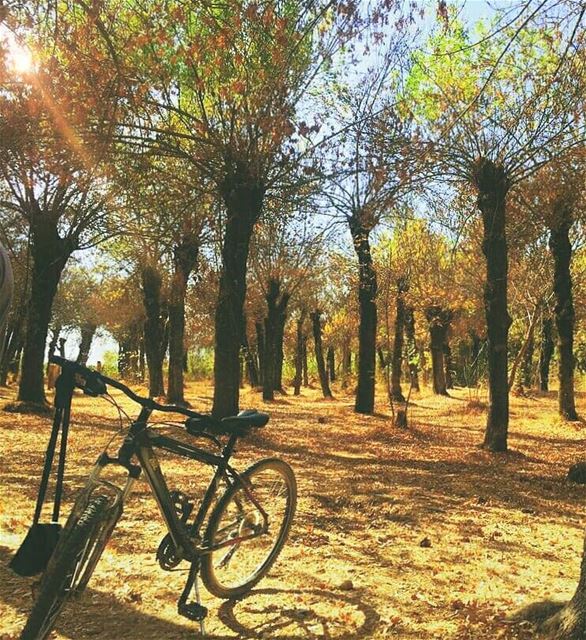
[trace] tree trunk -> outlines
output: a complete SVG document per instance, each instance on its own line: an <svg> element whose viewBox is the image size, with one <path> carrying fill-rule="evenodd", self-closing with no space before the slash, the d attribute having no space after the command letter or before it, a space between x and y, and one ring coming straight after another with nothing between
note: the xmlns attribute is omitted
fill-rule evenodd
<svg viewBox="0 0 586 640"><path fill-rule="evenodd" d="M287 292L281 292L281 282L277 279L270 279L265 297L267 304L267 315L264 325L264 352L263 359L264 363L263 380L263 400L274 400L274 390L282 391L283 344L287 305L290 297Z"/></svg>
<svg viewBox="0 0 586 640"><path fill-rule="evenodd" d="M377 284L377 278L371 254L369 239L370 230L361 223L360 212L354 212L349 221L354 246L359 262L359 289L358 293L359 307L359 331L358 374L355 407L355 411L360 413L369 414L374 411L375 389L375 373L377 310L376 306Z"/></svg>
<svg viewBox="0 0 586 640"><path fill-rule="evenodd" d="M443 346L443 350L445 371L445 375L446 389L454 389L453 376L453 367L452 352L447 335Z"/></svg>
<svg viewBox="0 0 586 640"><path fill-rule="evenodd" d="M430 340L430 347L432 359L432 368L433 392L437 395L448 395L445 373L444 348L446 342L446 338L452 316L452 311L436 306L431 306L426 309L426 318L429 324Z"/></svg>
<svg viewBox="0 0 586 640"><path fill-rule="evenodd" d="M403 350L405 323L405 306L404 295L407 290L407 282L406 278L402 277L397 280L396 315L395 322L394 341L392 354L391 377L391 394L393 401L401 402L405 402L401 387L401 373L403 358Z"/></svg>
<svg viewBox="0 0 586 640"><path fill-rule="evenodd" d="M302 366L303 376L303 387L309 387L308 370L308 361L307 344L308 336L304 334L303 339Z"/></svg>
<svg viewBox="0 0 586 640"><path fill-rule="evenodd" d="M136 321L126 327L125 331L118 338L119 349L118 360L118 371L120 376L124 379L139 379L144 380L144 368L141 372L141 355L144 351L142 345L143 341L142 332L142 321ZM144 364L144 355L142 359Z"/></svg>
<svg viewBox="0 0 586 640"><path fill-rule="evenodd" d="M245 368L245 360L242 348L239 354L239 388L242 389L244 388Z"/></svg>
<svg viewBox="0 0 586 640"><path fill-rule="evenodd" d="M554 291L556 299L555 316L558 338L559 368L558 374L559 382L558 403L559 413L564 419L573 421L579 419L575 407L574 384L574 358L573 349L575 314L573 302L571 269L572 248L569 236L569 231L573 222L571 209L567 206L560 204L555 212L556 216L556 224L550 228L549 246L554 260Z"/></svg>
<svg viewBox="0 0 586 640"><path fill-rule="evenodd" d="M246 366L248 381L251 387L255 388L259 386L259 376L255 354L251 351L247 331L246 322L245 320L242 342L242 344Z"/></svg>
<svg viewBox="0 0 586 640"><path fill-rule="evenodd" d="M259 368L258 367L259 375L259 384L262 385L264 384L264 376L265 358L264 351L265 339L264 326L262 322L257 321L255 324L258 358Z"/></svg>
<svg viewBox="0 0 586 640"><path fill-rule="evenodd" d="M335 352L333 346L330 345L327 350L327 365L329 380L332 383L336 381L335 360Z"/></svg>
<svg viewBox="0 0 586 640"><path fill-rule="evenodd" d="M417 346L415 338L415 319L413 307L407 307L405 315L405 332L407 344L407 348L408 364L413 391L420 391L418 372L419 369L418 364L419 358Z"/></svg>
<svg viewBox="0 0 586 640"><path fill-rule="evenodd" d="M6 333L6 344L0 364L0 386L7 386L9 372L18 374L18 365L19 355L22 350L24 342L24 330L26 313L22 313L23 320L19 322L11 322Z"/></svg>
<svg viewBox="0 0 586 640"><path fill-rule="evenodd" d="M149 397L156 397L164 395L163 364L165 352L163 346L165 342L164 320L161 295L162 279L157 270L152 266L145 266L142 271L143 300L146 318L144 326L144 345L149 377Z"/></svg>
<svg viewBox="0 0 586 640"><path fill-rule="evenodd" d="M25 343L22 361L22 371L17 400L37 404L45 404L44 379L44 360L46 343L53 303L63 269L66 263L76 246L73 240L59 237L54 217L43 214L31 216L37 220L31 225L31 253L33 262L31 272L31 289Z"/></svg>
<svg viewBox="0 0 586 640"><path fill-rule="evenodd" d="M473 329L470 333L471 345L470 354L470 367L469 378L467 382L468 386L474 387L478 384L480 364L481 342L480 336Z"/></svg>
<svg viewBox="0 0 586 640"><path fill-rule="evenodd" d="M584 640L586 637L586 539L585 537L581 560L579 581L575 592L571 600L560 610L542 624L539 629L549 640Z"/></svg>
<svg viewBox="0 0 586 640"><path fill-rule="evenodd" d="M296 348L295 367L294 390L294 395L300 395L300 391L302 382L303 366L303 350L304 338L303 327L306 313L305 309L302 309L297 320L296 329Z"/></svg>
<svg viewBox="0 0 586 640"><path fill-rule="evenodd" d="M174 247L173 254L174 271L169 298L168 312L169 316L169 364L167 402L182 405L186 404L184 396L185 326L185 299L189 278L197 263L199 252L199 238L196 233L186 232L182 236L180 242Z"/></svg>
<svg viewBox="0 0 586 640"><path fill-rule="evenodd" d="M287 318L287 308L290 297L290 293L284 292L278 304L278 310L275 340L275 390L285 394L284 386L282 380L282 376L284 361L284 338L285 326Z"/></svg>
<svg viewBox="0 0 586 640"><path fill-rule="evenodd" d="M277 300L279 293L279 284L275 281L270 281L268 290L265 297L267 304L267 316L264 321L263 373L263 400L274 400L276 355L275 353L276 347L276 330Z"/></svg>
<svg viewBox="0 0 586 640"><path fill-rule="evenodd" d="M315 347L315 354L320 382L324 398L332 398L332 394L330 389L323 353L321 331L321 319L320 321L321 312L317 310L311 314L311 318L312 322Z"/></svg>
<svg viewBox="0 0 586 640"><path fill-rule="evenodd" d="M523 362L522 371L522 383L525 389L531 389L533 385L533 362L535 347L534 335L532 333L528 344Z"/></svg>
<svg viewBox="0 0 586 640"><path fill-rule="evenodd" d="M342 343L341 366L341 380L342 388L346 388L348 384L350 374L351 364L350 342L349 339L345 338Z"/></svg>
<svg viewBox="0 0 586 640"><path fill-rule="evenodd" d="M216 419L237 414L239 406L239 356L244 326L243 308L246 294L246 281L249 246L255 224L261 213L265 189L251 173L251 168L235 160L228 174L220 186L220 190L226 209L226 222L222 252L222 268L215 317L214 388L212 413Z"/></svg>
<svg viewBox="0 0 586 640"><path fill-rule="evenodd" d="M62 325L57 323L51 330L51 338L49 342L47 357L47 368L46 373L48 374L50 365L49 360L54 355L56 350L59 337L62 330Z"/></svg>
<svg viewBox="0 0 586 640"><path fill-rule="evenodd" d="M486 281L484 295L487 335L489 404L484 442L484 446L495 452L506 451L509 419L508 360L508 333L511 321L508 313L507 300L508 270L508 256L505 226L506 216L506 196L510 185L504 167L484 158L477 163L475 170L474 181L478 194L477 203L482 216L484 233L482 247L486 260Z"/></svg>
<svg viewBox="0 0 586 640"><path fill-rule="evenodd" d="M77 358L78 363L84 366L86 365L91 347L97 328L96 324L90 323L86 323L80 327L81 335L81 340L79 348L79 352Z"/></svg>
<svg viewBox="0 0 586 640"><path fill-rule="evenodd" d="M516 379L518 381L520 388L516 389L518 393L523 393L523 380L517 376L517 370L519 370L522 378L522 365L525 360L527 352L533 343L534 332L538 316L538 308L536 307L530 322L528 330L522 345L514 360L509 379L509 390L512 389ZM531 350L533 349L532 345Z"/></svg>
<svg viewBox="0 0 586 640"><path fill-rule="evenodd" d="M540 390L547 392L549 389L549 376L551 360L554 352L553 329L553 319L544 315L542 318L542 328L540 350L539 368L540 382Z"/></svg>
<svg viewBox="0 0 586 640"><path fill-rule="evenodd" d="M377 346L377 352L378 358L379 368L381 372L385 372L386 371L387 363L387 359L383 350L381 346Z"/></svg>

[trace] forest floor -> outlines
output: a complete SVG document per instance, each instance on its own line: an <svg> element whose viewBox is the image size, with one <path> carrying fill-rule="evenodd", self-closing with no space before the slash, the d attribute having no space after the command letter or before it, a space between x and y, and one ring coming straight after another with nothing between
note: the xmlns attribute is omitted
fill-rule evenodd
<svg viewBox="0 0 586 640"><path fill-rule="evenodd" d="M282 396L273 403L263 403L258 393L244 391L241 406L269 410L272 418L268 426L242 443L234 462L241 468L256 458L280 455L294 467L299 487L299 505L289 541L270 574L244 600L225 603L204 592L202 601L210 610L206 625L209 638L385 638L463 640L534 638L530 626L508 624L505 617L526 604L547 599L568 599L576 586L583 536L586 487L569 484L565 478L569 465L585 458L586 425L559 421L554 393L511 399L510 454L491 455L479 448L486 414L467 389L457 389L447 398L414 393L409 430L393 429L388 407L381 403L375 416L355 415L351 397L338 390L334 401L324 401L315 390L304 390L302 397ZM164 573L153 556L164 531L146 483L139 483L88 588L81 600L70 604L59 618L53 638L108 640L119 638L163 640L197 638L196 625L176 615L176 602L186 573ZM47 418L0 413L0 640L16 639L31 606L31 579L18 578L6 567L29 525L51 421ZM67 470L67 500L80 488L93 460L117 428L116 413L106 402L76 395ZM197 492L198 472L194 464L165 460L161 465L170 475L169 485L190 493ZM211 406L211 388L201 383L189 383L186 395L197 410ZM586 395L578 397L578 411L586 417ZM12 399L10 390L0 391L0 403Z"/></svg>

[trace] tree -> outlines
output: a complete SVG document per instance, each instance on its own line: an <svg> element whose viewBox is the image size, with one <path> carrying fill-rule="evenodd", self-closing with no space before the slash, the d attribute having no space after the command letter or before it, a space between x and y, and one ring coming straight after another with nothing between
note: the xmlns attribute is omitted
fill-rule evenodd
<svg viewBox="0 0 586 640"><path fill-rule="evenodd" d="M353 20L353 11L335 12L329 2L268 2L260 5L231 0L219 7L203 4L189 6L179 2L159 8L159 3L153 2L146 7L133 5L120 15L119 21L131 20L136 27L125 51L129 71L128 82L135 90L134 116L120 134L121 139L160 154L176 156L195 167L212 185L223 206L223 213L217 224L222 238L222 264L215 317L214 416L234 415L238 409L239 381L239 356L244 325L243 312L250 241L267 197L289 173L288 167L298 152L292 140L296 107L325 61L348 34L347 24ZM152 16L156 16L158 39L152 39Z"/></svg>
<svg viewBox="0 0 586 640"><path fill-rule="evenodd" d="M263 399L272 401L275 391L285 392L282 378L285 328L290 302L296 304L302 287L307 289L312 274L324 245L324 230L313 222L307 194L302 199L297 193L297 198L289 201L289 208L294 203L296 210L283 211L287 206L287 200L279 201L280 211L278 216L270 200L251 245L251 272L255 287L261 292L266 304L266 311L256 311L259 322L264 315L262 337L262 371Z"/></svg>
<svg viewBox="0 0 586 640"><path fill-rule="evenodd" d="M578 61L573 48L567 41L568 34L561 30L554 36L541 30L543 15L536 10L522 15L507 28L485 39L486 27L481 24L476 29L481 39L472 47L472 36L455 20L449 20L449 27L436 34L430 42L433 54L416 54L414 69L409 81L409 99L404 105L428 131L430 142L428 150L434 154L445 178L473 187L484 228L483 251L486 263L485 310L488 340L489 406L484 444L491 451L506 451L509 418L508 399L508 333L510 322L507 304L508 267L506 225L507 197L512 186L518 184L563 148L574 144L583 132L576 135L575 105L581 100L581 89L569 80Z"/></svg>
<svg viewBox="0 0 586 640"><path fill-rule="evenodd" d="M0 100L0 174L7 191L1 208L19 214L28 226L31 242L31 291L18 399L24 402L43 405L45 400L43 385L43 360L52 304L63 269L74 251L90 247L101 241L106 233L105 210L109 197L107 164L104 160L109 138L109 129L116 103L111 83L110 66L103 65L105 50L104 43L97 43L90 58L80 52L72 55L72 42L79 33L74 30L55 28L55 14L43 12L42 7L21 7L12 15L11 28L22 41L22 31L27 35L27 44L35 53L35 63L15 82L10 80L4 84ZM0 71L0 80L5 83L11 72L4 66ZM35 23L34 32L24 27Z"/></svg>
<svg viewBox="0 0 586 640"><path fill-rule="evenodd" d="M98 187L100 180L79 166L77 157L68 150L60 148L60 141L53 139L55 155L47 161L45 151L41 156L39 146L47 144L39 136L39 131L51 131L51 114L42 111L39 95L21 95L14 100L4 95L0 107L4 112L0 137L3 141L0 150L0 168L10 189L10 196L2 202L3 208L19 213L29 225L31 241L31 292L18 398L21 401L43 405L45 398L43 383L43 365L45 346L53 301L65 265L74 251L94 246L105 234L105 196L102 188ZM25 118L28 109L39 109L35 118Z"/></svg>
<svg viewBox="0 0 586 640"><path fill-rule="evenodd" d="M374 410L378 280L371 250L371 234L384 216L389 214L406 182L409 171L409 158L405 153L409 138L409 126L386 104L389 99L385 91L397 52L393 44L380 67L369 70L353 95L347 90L340 90L341 119L344 135L341 141L336 140L337 150L332 164L338 169L330 178L326 194L332 208L347 223L358 260L358 291L359 313L358 340L358 381L356 393L355 411L368 414ZM375 117L382 110L385 118Z"/></svg>
<svg viewBox="0 0 586 640"><path fill-rule="evenodd" d="M330 388L323 352L322 339L321 312L322 311L316 310L310 314L312 322L316 362L321 386L324 398L328 399L333 397Z"/></svg>
<svg viewBox="0 0 586 640"><path fill-rule="evenodd" d="M548 244L552 262L551 274L541 270L553 279L554 313L558 337L559 369L559 413L564 419L577 420L574 393L574 338L575 316L571 267L573 250L572 243L572 228L583 221L584 202L583 187L585 172L583 147L579 146L540 168L524 188L523 193L518 195L521 212L527 217L527 212L537 219L549 235ZM547 336L552 334L546 322L543 365L545 377L551 355Z"/></svg>
<svg viewBox="0 0 586 640"><path fill-rule="evenodd" d="M445 355L451 324L456 317L465 317L473 313L477 303L472 292L467 291L466 254L467 246L461 243L457 246L450 245L446 237L432 229L430 224L420 219L414 219L397 226L392 236L383 236L376 249L377 264L382 276L383 288L387 293L382 297L389 301L382 309L387 329L387 339L390 343L392 314L397 315L397 304L392 309L390 291L399 291L396 281L402 286L401 301L406 310L399 310L404 316L409 309L414 321L415 313L426 319L428 337L432 359L433 393L447 394ZM411 352L410 361L418 360L414 333L409 348Z"/></svg>

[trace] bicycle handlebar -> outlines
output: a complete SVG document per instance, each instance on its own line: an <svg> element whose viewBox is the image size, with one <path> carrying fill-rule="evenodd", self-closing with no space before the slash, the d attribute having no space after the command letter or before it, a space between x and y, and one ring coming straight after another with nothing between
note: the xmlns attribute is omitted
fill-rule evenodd
<svg viewBox="0 0 586 640"><path fill-rule="evenodd" d="M171 413L178 413L186 416L190 418L196 418L204 421L208 423L212 426L216 426L220 422L208 415L203 414L175 405L165 405L158 403L152 399L142 397L133 392L129 387L118 381L77 363L53 354L49 359L50 362L58 365L63 369L80 376L85 379L83 385L76 380L76 385L87 393L94 396L101 395L107 392L107 386L111 386L121 391L132 400L141 406L148 409Z"/></svg>

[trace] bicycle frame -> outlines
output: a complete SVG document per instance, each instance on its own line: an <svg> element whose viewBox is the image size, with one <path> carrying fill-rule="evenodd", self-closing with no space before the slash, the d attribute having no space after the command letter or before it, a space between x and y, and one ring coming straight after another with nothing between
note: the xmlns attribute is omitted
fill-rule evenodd
<svg viewBox="0 0 586 640"><path fill-rule="evenodd" d="M120 504L120 510L141 470L145 473L146 479L154 496L170 536L175 546L178 557L191 561L224 547L235 545L263 534L268 529L268 515L259 503L246 480L229 464L238 436L231 435L219 455L152 431L147 424L153 410L143 407L138 417L133 423L115 459L104 453L100 456L88 481L86 492L92 492L94 487L101 485L113 489L116 494L115 504ZM207 541L201 542L201 529L222 479L229 485L235 482L240 482L246 495L260 512L264 522L261 530L247 535L238 536L211 546ZM194 520L190 526L180 521L164 476L161 470L155 449L159 449L215 467L215 472L207 488ZM100 474L105 467L112 464L124 467L129 474L123 490L108 481L100 480ZM210 434L202 433L202 437L208 438L216 444L222 446L219 440ZM131 463L133 455L138 461L138 465Z"/></svg>

